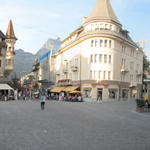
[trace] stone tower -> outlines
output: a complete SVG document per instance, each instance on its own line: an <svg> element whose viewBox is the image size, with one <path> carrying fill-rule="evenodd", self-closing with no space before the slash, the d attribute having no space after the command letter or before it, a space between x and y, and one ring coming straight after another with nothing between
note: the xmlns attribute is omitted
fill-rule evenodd
<svg viewBox="0 0 150 150"><path fill-rule="evenodd" d="M15 56L14 47L15 43L17 39L14 33L13 25L11 20L10 19L6 35L6 39L5 41L7 45L6 56L6 61L5 70L8 74L8 75L13 71L14 67L14 54Z"/></svg>

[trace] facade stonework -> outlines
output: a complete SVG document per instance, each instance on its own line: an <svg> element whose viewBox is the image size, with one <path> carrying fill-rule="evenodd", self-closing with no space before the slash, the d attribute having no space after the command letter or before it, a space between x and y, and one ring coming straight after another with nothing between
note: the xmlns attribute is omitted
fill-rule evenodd
<svg viewBox="0 0 150 150"><path fill-rule="evenodd" d="M79 86L80 89L84 97L89 97L94 99L98 99L99 97L104 100L109 98L114 99L119 99L123 98L125 99L134 97L136 98L141 96L142 83L143 63L143 52L130 37L127 30L122 29L122 26L118 20L112 8L109 0L96 0L95 6L89 16L89 17L83 19L83 24L68 37L62 42L61 47L53 57L55 58L55 64L56 82L67 79L71 82L70 84Z"/></svg>

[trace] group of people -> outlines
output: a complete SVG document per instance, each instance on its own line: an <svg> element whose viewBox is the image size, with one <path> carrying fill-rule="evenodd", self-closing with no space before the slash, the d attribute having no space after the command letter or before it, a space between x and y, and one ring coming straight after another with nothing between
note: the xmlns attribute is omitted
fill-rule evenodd
<svg viewBox="0 0 150 150"><path fill-rule="evenodd" d="M0 100L2 101L15 100L15 94L13 93L3 93L5 94L0 93Z"/></svg>
<svg viewBox="0 0 150 150"><path fill-rule="evenodd" d="M76 102L74 101L82 102L82 98L80 94L70 95L68 95L68 96L61 93L60 94L56 94L54 97L53 93L51 96L52 98L53 99L61 101L67 101Z"/></svg>

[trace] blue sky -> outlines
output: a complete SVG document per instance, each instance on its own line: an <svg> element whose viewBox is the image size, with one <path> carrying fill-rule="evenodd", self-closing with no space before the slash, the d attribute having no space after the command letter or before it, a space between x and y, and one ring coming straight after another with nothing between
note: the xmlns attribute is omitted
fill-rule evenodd
<svg viewBox="0 0 150 150"><path fill-rule="evenodd" d="M61 37L61 41L82 24L82 19L84 16L88 16L95 4L95 0L0 0L0 28L4 33L6 32L9 20L12 19L16 36L17 36L18 40L16 44L16 49L22 48L26 51L30 52L35 53L41 48L48 38L54 38ZM143 39L148 41L150 38L150 0L110 0L116 14L124 29L127 29L130 33L130 35L134 41L138 41ZM146 43L146 49L150 51L150 43Z"/></svg>

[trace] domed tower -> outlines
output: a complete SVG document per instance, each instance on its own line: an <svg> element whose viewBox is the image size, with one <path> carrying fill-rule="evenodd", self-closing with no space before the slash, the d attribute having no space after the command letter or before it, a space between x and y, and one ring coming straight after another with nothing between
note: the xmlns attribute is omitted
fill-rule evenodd
<svg viewBox="0 0 150 150"><path fill-rule="evenodd" d="M5 70L7 73L8 74L9 74L13 71L14 67L14 54L15 56L14 47L15 43L17 39L14 33L13 24L12 25L12 20L10 20L9 23L6 35L6 39L5 41L7 45L6 56L6 63Z"/></svg>

